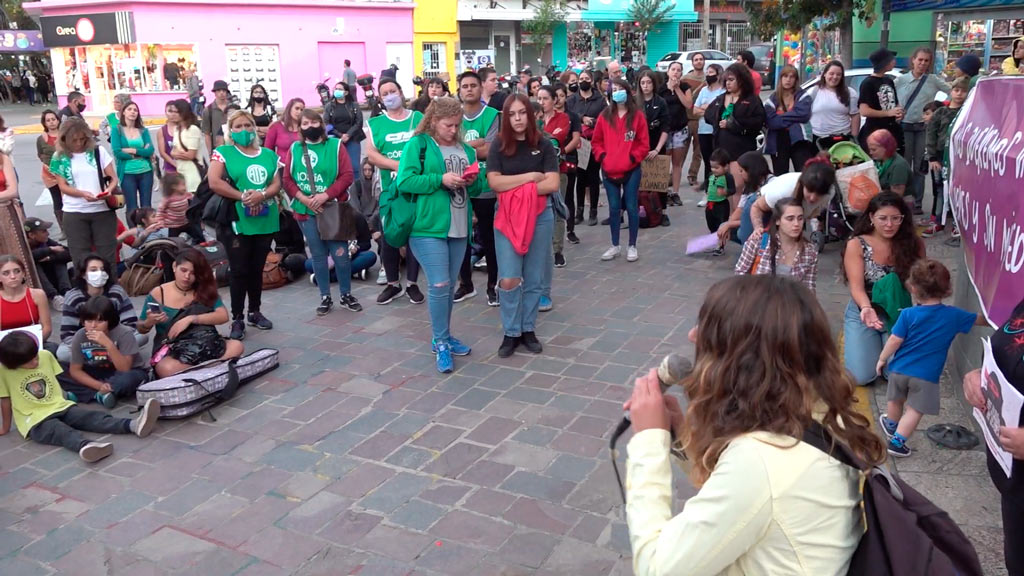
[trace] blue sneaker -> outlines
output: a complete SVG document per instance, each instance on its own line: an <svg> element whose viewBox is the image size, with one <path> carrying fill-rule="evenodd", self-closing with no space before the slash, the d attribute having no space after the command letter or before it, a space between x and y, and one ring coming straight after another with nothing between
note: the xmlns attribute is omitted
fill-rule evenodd
<svg viewBox="0 0 1024 576"><path fill-rule="evenodd" d="M95 396L95 400L106 408L109 409L113 409L116 405L117 400L115 396L112 392L106 393L97 392Z"/></svg>
<svg viewBox="0 0 1024 576"><path fill-rule="evenodd" d="M78 401L77 395L72 392L65 391L64 394L64 398L69 401L77 403Z"/></svg>
<svg viewBox="0 0 1024 576"><path fill-rule="evenodd" d="M883 430L886 435L887 439L892 439L896 432L898 423L891 420L884 413L879 416L879 421L881 426Z"/></svg>
<svg viewBox="0 0 1024 576"><path fill-rule="evenodd" d="M446 342L435 342L433 346L436 356L436 368L441 373L448 373L452 372L454 368L454 364L452 356L452 347Z"/></svg>
<svg viewBox="0 0 1024 576"><path fill-rule="evenodd" d="M902 439L894 436L894 437L890 439L887 445L887 450L889 454L898 457L907 457L911 455L911 451Z"/></svg>
<svg viewBox="0 0 1024 576"><path fill-rule="evenodd" d="M455 337L450 337L448 343L450 347L452 354L456 356L468 356L471 352L471 347L463 343Z"/></svg>
<svg viewBox="0 0 1024 576"><path fill-rule="evenodd" d="M540 298L538 311L542 312L551 311L553 307L553 303L550 297L545 296L541 296Z"/></svg>

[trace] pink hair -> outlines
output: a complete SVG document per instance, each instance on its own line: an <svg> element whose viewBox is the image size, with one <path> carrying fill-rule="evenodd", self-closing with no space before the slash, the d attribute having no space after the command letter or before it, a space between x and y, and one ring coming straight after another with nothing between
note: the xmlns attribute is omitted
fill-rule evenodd
<svg viewBox="0 0 1024 576"><path fill-rule="evenodd" d="M898 146L897 142L893 135L887 130L883 129L880 129L873 132L869 135L868 140L872 140L883 148L887 158L894 156L897 150Z"/></svg>

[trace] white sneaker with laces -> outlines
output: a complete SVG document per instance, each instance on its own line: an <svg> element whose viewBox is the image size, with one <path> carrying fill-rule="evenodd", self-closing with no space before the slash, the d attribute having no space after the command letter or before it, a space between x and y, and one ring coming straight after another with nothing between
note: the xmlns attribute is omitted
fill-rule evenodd
<svg viewBox="0 0 1024 576"><path fill-rule="evenodd" d="M634 246L629 246L627 250L627 254L626 258L628 262L634 262L638 260L639 256L637 248Z"/></svg>
<svg viewBox="0 0 1024 576"><path fill-rule="evenodd" d="M376 282L377 285L383 285L387 283L386 273L382 265L379 270L378 276Z"/></svg>
<svg viewBox="0 0 1024 576"><path fill-rule="evenodd" d="M609 261L617 257L621 252L621 248L618 246L613 246L602 254L601 259L603 261Z"/></svg>

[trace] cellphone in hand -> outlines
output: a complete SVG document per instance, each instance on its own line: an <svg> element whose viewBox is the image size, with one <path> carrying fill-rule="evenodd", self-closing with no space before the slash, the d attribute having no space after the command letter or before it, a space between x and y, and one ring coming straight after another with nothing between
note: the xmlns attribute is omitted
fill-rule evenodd
<svg viewBox="0 0 1024 576"><path fill-rule="evenodd" d="M480 170L479 163L478 161L466 167L462 174L462 179L468 179L479 174Z"/></svg>
<svg viewBox="0 0 1024 576"><path fill-rule="evenodd" d="M156 302L148 302L147 306L149 313L154 314L158 314L162 312L162 308L160 304Z"/></svg>

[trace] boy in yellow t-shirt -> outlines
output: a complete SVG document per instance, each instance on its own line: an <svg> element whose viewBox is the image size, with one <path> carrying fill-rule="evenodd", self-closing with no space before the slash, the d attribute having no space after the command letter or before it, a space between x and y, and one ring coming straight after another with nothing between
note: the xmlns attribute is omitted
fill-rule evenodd
<svg viewBox="0 0 1024 576"><path fill-rule="evenodd" d="M149 399L136 419L116 418L107 413L85 409L66 399L57 379L62 370L53 355L45 350L40 351L33 335L23 331L15 331L4 337L0 344L0 411L0 436L9 433L13 421L22 436L43 444L62 446L78 453L83 460L92 463L109 456L113 450L112 443L89 441L80 434L79 430L104 434L119 434L134 433L140 437L146 437L154 430L160 410L159 402Z"/></svg>

